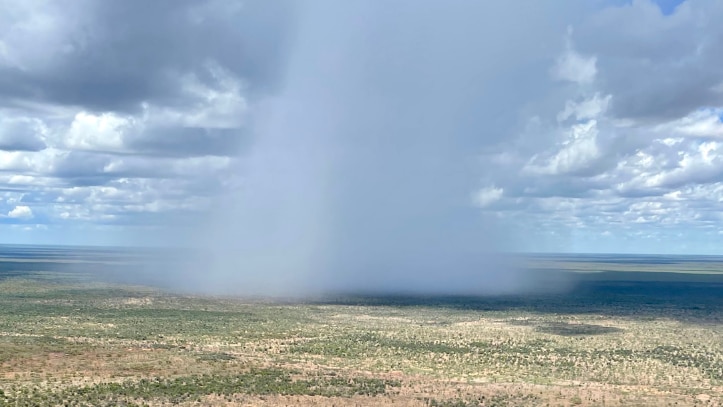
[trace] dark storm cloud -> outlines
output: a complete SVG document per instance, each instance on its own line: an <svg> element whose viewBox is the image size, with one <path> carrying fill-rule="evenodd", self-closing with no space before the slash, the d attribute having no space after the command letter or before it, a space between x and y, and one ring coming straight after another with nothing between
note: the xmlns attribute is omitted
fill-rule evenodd
<svg viewBox="0 0 723 407"><path fill-rule="evenodd" d="M42 9L27 10L26 21L17 21L8 28L14 40L10 52L16 64L0 65L0 91L5 104L20 100L77 106L96 111L120 110L135 111L143 101L153 101L171 105L184 103L178 94L184 75L196 74L201 81L210 80L204 73L204 64L213 61L243 79L250 96L278 88L292 25L293 4L286 1L172 1L168 0L150 1L129 0L116 2L80 1L67 4L53 3ZM41 13L51 24L41 24L42 20L32 18Z"/></svg>
<svg viewBox="0 0 723 407"><path fill-rule="evenodd" d="M0 150L11 151L41 151L47 147L41 136L42 129L37 122L30 120L4 120L0 119Z"/></svg>
<svg viewBox="0 0 723 407"><path fill-rule="evenodd" d="M249 134L238 129L213 129L194 127L166 127L164 128L152 128L137 137L133 137L126 141L126 147L138 154L149 154L157 156L183 157L212 155L221 156L237 156L244 146L249 144L248 136L245 141L242 134Z"/></svg>
<svg viewBox="0 0 723 407"><path fill-rule="evenodd" d="M723 63L723 25L719 24L723 17L723 3L713 0L688 0L676 8L673 14L665 15L653 2L635 1L628 5L608 8L575 25L574 40L580 51L598 56L599 82L605 93L614 95L612 110L617 117L631 118L652 121L677 118L703 106L718 106L723 104L723 92L716 90L717 85L723 84L723 71L719 68Z"/></svg>

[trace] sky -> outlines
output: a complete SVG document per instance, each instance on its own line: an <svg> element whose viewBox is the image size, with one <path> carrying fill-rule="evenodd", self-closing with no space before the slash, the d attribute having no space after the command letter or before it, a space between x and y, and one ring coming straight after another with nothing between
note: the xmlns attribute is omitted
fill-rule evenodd
<svg viewBox="0 0 723 407"><path fill-rule="evenodd" d="M717 0L494 2L394 0L389 2L312 0L106 1L80 0L72 2L0 0L0 243L107 245L205 245L232 251L238 248L295 264L349 267L348 259L371 259L363 266L380 268L419 264L495 251L723 254L723 69L723 3Z"/></svg>

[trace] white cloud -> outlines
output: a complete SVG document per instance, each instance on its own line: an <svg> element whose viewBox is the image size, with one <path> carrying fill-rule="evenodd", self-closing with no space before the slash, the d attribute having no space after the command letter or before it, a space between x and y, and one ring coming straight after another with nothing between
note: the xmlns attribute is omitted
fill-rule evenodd
<svg viewBox="0 0 723 407"><path fill-rule="evenodd" d="M475 205L481 208L484 208L501 199L504 193L504 188L498 188L494 186L490 186L479 190L474 194L473 198Z"/></svg>
<svg viewBox="0 0 723 407"><path fill-rule="evenodd" d="M600 156L600 151L597 140L598 132L596 120L590 120L586 122L573 125L566 134L567 138L560 143L558 151L553 154L550 158L541 160L539 156L533 156L523 170L528 173L539 174L559 175L578 172L590 168Z"/></svg>
<svg viewBox="0 0 723 407"><path fill-rule="evenodd" d="M30 207L20 205L22 206L16 206L15 208L8 212L7 216L11 218L22 219L29 219L33 217L33 213Z"/></svg>
<svg viewBox="0 0 723 407"><path fill-rule="evenodd" d="M597 71L596 65L597 61L597 57L585 57L572 50L570 50L558 60L553 70L553 74L557 79L575 82L581 84L589 83L594 81Z"/></svg>
<svg viewBox="0 0 723 407"><path fill-rule="evenodd" d="M4 151L0 150L0 170L9 172L13 172L17 175L51 174L57 166L57 164L61 162L68 156L68 152L52 148L48 148L38 152L26 151Z"/></svg>
<svg viewBox="0 0 723 407"><path fill-rule="evenodd" d="M553 77L559 80L569 81L579 84L587 84L593 82L597 74L597 56L586 56L582 55L575 50L571 40L572 30L568 30L568 34L566 50L557 60L552 70Z"/></svg>
<svg viewBox="0 0 723 407"><path fill-rule="evenodd" d="M723 114L723 109L701 109L671 123L667 123L658 127L659 131L670 131L680 135L702 137L723 137L723 123L720 118Z"/></svg>
<svg viewBox="0 0 723 407"><path fill-rule="evenodd" d="M135 123L133 118L120 116L114 113L103 113L98 115L82 111L76 114L67 133L62 139L64 146L69 149L97 151L124 151L124 138L127 133L134 130Z"/></svg>

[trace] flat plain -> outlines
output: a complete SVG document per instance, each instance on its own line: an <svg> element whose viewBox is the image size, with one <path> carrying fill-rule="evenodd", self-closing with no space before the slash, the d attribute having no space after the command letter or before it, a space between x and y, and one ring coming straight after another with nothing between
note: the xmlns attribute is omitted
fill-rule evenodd
<svg viewBox="0 0 723 407"><path fill-rule="evenodd" d="M570 275L570 288L563 293L486 297L462 296L373 296L351 295L292 301L189 295L112 278L104 270L119 265L126 257L113 250L8 246L0 249L0 406L66 405L71 406L214 406L218 405L421 406L723 406L723 258L694 256L530 255L524 258L533 272Z"/></svg>

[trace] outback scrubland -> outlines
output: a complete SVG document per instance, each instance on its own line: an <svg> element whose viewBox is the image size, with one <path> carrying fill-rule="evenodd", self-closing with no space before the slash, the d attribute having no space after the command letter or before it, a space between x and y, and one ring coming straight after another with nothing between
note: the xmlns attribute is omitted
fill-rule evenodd
<svg viewBox="0 0 723 407"><path fill-rule="evenodd" d="M685 266L664 265L662 273L645 269L653 266L615 263L620 269L581 278L573 291L565 294L503 297L343 296L304 301L285 301L182 295L149 287L91 280L85 273L18 270L6 261L0 277L0 406L66 405L71 406L251 405L392 406L648 406L723 406L723 288L715 265L705 265L710 273L666 274L666 269L684 270ZM604 269L604 265L546 258L533 260L541 273L548 267L559 269Z"/></svg>

